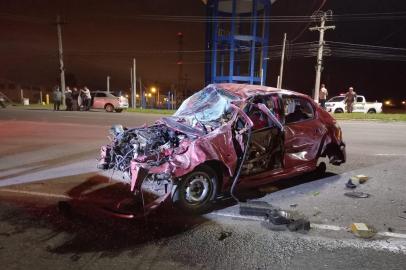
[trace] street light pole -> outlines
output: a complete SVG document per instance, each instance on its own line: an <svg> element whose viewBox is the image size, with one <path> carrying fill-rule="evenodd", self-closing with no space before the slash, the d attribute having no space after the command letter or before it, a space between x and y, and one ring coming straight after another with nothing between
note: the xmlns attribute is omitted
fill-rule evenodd
<svg viewBox="0 0 406 270"><path fill-rule="evenodd" d="M280 69L280 73L278 79L278 84L277 88L282 88L283 75L284 63L285 53L286 43L287 35L285 32L284 34L283 46L282 51L281 58Z"/></svg>
<svg viewBox="0 0 406 270"><path fill-rule="evenodd" d="M110 78L112 77L108 76L107 77L107 92L110 93Z"/></svg>
<svg viewBox="0 0 406 270"><path fill-rule="evenodd" d="M131 94L132 100L132 107L135 108L136 108L136 92L137 94L136 87L136 60L137 59L133 58L133 62L132 75L133 79L132 92L132 96Z"/></svg>

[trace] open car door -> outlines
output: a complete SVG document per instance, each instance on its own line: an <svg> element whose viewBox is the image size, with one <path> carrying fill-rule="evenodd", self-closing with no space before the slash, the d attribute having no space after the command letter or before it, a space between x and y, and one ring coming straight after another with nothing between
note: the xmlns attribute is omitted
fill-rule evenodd
<svg viewBox="0 0 406 270"><path fill-rule="evenodd" d="M248 115L253 122L251 142L248 151L247 157L243 166L242 175L246 176L259 174L268 171L280 168L282 167L283 157L283 142L284 138L283 133L283 126L272 111L268 107L270 102L273 102L271 97L264 98L260 102L252 104L250 108L248 108Z"/></svg>

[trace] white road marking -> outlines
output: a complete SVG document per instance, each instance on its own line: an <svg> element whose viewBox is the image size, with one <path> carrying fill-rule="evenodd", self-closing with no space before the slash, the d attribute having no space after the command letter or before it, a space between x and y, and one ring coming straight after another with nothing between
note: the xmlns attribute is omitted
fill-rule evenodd
<svg viewBox="0 0 406 270"><path fill-rule="evenodd" d="M214 215L226 217L237 218L249 220L258 221L262 221L265 219L263 218L252 216L245 216L237 214L229 213L216 212L212 212L208 214L210 215Z"/></svg>
<svg viewBox="0 0 406 270"><path fill-rule="evenodd" d="M319 224L311 223L311 228L319 229L324 230L340 231L344 231L348 229L347 228L334 225L323 224Z"/></svg>
<svg viewBox="0 0 406 270"><path fill-rule="evenodd" d="M373 155L377 156L403 156L401 157L405 156L406 158L406 154L402 154L388 153L380 153L376 154Z"/></svg>
<svg viewBox="0 0 406 270"><path fill-rule="evenodd" d="M381 236L391 237L393 238L397 238L406 239L406 234L402 234L389 232L378 232L377 234Z"/></svg>
<svg viewBox="0 0 406 270"><path fill-rule="evenodd" d="M13 185L22 184L41 181L46 180L77 175L83 174L94 173L100 171L100 170L96 168L96 159L90 159L57 167L56 167L35 172L28 174L7 178L0 180L0 187L12 186Z"/></svg>
<svg viewBox="0 0 406 270"><path fill-rule="evenodd" d="M71 199L71 197L63 194L56 194L40 192L31 191L21 190L17 190L5 188L1 188L0 190L0 194L2 192L14 193L27 195L36 196L46 197L62 199Z"/></svg>
<svg viewBox="0 0 406 270"><path fill-rule="evenodd" d="M209 215L221 216L223 217L236 218L255 221L264 221L264 218L257 217L253 216L244 216L239 214L229 213L215 212L211 212L213 213L209 213ZM311 228L323 230L336 231L348 231L348 228L335 225L323 224L311 223ZM406 234L393 233L389 232L378 232L377 235L393 238L406 239Z"/></svg>

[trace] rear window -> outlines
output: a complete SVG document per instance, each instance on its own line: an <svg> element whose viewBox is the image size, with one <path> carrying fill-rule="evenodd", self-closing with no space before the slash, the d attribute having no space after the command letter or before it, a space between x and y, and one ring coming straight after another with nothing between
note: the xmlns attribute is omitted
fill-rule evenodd
<svg viewBox="0 0 406 270"><path fill-rule="evenodd" d="M104 93L99 93L101 92L97 93L96 92L95 97L106 97L106 94Z"/></svg>
<svg viewBox="0 0 406 270"><path fill-rule="evenodd" d="M314 111L313 107L309 101L303 98L297 97L292 97L288 96L290 97L284 97L283 100L285 112L285 124L300 122L314 118Z"/></svg>

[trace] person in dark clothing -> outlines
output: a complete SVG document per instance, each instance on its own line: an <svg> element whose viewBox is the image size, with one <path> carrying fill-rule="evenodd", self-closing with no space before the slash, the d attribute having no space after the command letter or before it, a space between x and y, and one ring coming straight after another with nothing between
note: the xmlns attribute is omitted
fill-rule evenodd
<svg viewBox="0 0 406 270"><path fill-rule="evenodd" d="M66 110L68 111L72 111L72 92L70 88L68 87L67 86L65 93Z"/></svg>
<svg viewBox="0 0 406 270"><path fill-rule="evenodd" d="M79 111L80 109L78 102L79 94L78 88L74 87L72 93L72 110L75 111Z"/></svg>
<svg viewBox="0 0 406 270"><path fill-rule="evenodd" d="M348 92L346 93L345 98L345 103L347 106L347 113L352 113L353 109L353 103L354 103L356 99L356 95L357 95L353 88L354 87L350 87Z"/></svg>
<svg viewBox="0 0 406 270"><path fill-rule="evenodd" d="M62 101L62 94L59 88L60 87L56 87L53 92L54 111L58 111L60 110L60 106Z"/></svg>

